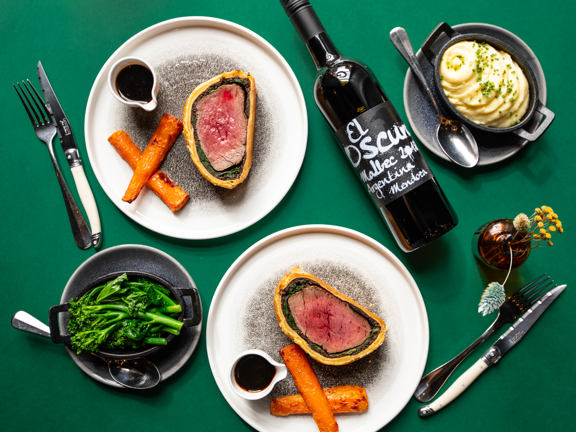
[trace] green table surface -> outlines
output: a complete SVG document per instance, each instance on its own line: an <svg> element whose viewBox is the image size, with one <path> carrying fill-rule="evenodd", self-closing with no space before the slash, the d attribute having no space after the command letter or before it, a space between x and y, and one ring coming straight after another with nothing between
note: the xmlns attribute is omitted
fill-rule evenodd
<svg viewBox="0 0 576 432"><path fill-rule="evenodd" d="M11 84L28 77L36 80L36 61L42 59L75 132L100 212L104 234L103 249L122 244L151 245L173 256L188 270L199 288L206 319L211 299L223 275L241 253L263 237L289 227L307 224L328 224L346 227L368 235L391 250L411 272L421 292L428 312L430 340L426 371L444 362L479 335L494 318L477 314L478 301L487 282L503 279L476 263L469 244L474 229L488 220L528 213L544 203L555 208L567 231L556 237L554 247L535 249L528 261L513 274L506 288L512 289L544 272L570 286L519 346L445 410L426 420L417 416L420 405L414 398L385 429L392 431L481 431L499 428L513 431L562 430L573 423L572 406L576 396L573 334L576 330L572 308L576 306L573 284L576 207L574 196L574 95L576 91L574 76L574 2L518 0L480 2L407 0L400 2L330 0L313 2L328 31L342 52L368 63L404 119L403 86L407 66L389 42L388 33L395 26L404 26L417 47L438 23L492 23L514 32L534 50L546 75L549 107L557 117L543 137L503 163L471 170L459 169L420 147L459 216L459 225L447 235L412 255L401 252L353 174L317 108L311 93L316 69L278 1L150 1L3 1L0 17L0 94L3 129L1 184L0 265L2 282L0 308L3 396L0 402L0 423L2 430L163 430L227 431L253 430L229 406L214 381L208 361L204 327L198 349L180 373L152 392L130 393L98 384L78 369L62 347L11 328L10 319L17 310L25 310L47 322L48 308L57 303L72 271L97 251L82 251L74 245L57 183L46 150L36 139ZM83 128L86 105L93 81L109 56L129 37L158 22L183 16L211 16L235 22L264 37L285 57L302 87L308 111L309 133L305 160L296 181L281 203L261 221L238 233L215 240L177 240L157 234L131 221L111 202L95 178L86 153ZM60 148L55 147L66 178L74 184ZM487 344L464 363L467 367L487 349Z"/></svg>

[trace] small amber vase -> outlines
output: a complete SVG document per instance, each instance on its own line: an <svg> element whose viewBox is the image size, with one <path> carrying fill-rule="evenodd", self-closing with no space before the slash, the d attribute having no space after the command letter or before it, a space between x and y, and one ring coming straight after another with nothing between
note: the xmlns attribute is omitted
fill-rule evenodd
<svg viewBox="0 0 576 432"><path fill-rule="evenodd" d="M512 268L516 268L525 262L529 255L531 247L530 237L529 239L525 233L519 233L514 227L512 219L497 219L482 226L474 233L473 240L473 251L476 258L483 263L492 268L506 270L510 269L510 260L512 259Z"/></svg>

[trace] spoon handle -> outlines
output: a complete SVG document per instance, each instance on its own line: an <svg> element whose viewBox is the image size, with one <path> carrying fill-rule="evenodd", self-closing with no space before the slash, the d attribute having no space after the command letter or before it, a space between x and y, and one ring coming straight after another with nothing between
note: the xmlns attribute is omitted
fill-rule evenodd
<svg viewBox="0 0 576 432"><path fill-rule="evenodd" d="M398 51L409 65L412 71L420 83L429 94L432 94L431 90L424 75L415 55L411 42L405 29L401 27L396 27L390 31L390 38L393 44Z"/></svg>
<svg viewBox="0 0 576 432"><path fill-rule="evenodd" d="M17 329L30 333L50 338L50 328L45 324L34 317L28 313L23 311L18 311L13 317L11 321L12 326Z"/></svg>

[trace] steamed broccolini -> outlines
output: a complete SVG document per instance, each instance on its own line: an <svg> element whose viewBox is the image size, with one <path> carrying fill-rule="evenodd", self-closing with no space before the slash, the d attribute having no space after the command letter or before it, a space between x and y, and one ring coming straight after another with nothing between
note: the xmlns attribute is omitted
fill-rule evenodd
<svg viewBox="0 0 576 432"><path fill-rule="evenodd" d="M169 334L179 335L183 323L177 319L182 307L170 296L170 290L146 278L140 278L135 281L130 281L126 273L93 289L77 299L70 301L68 327L71 337L71 347L79 354L84 351L95 352L104 349L118 349L125 350L142 348L146 345L165 345Z"/></svg>

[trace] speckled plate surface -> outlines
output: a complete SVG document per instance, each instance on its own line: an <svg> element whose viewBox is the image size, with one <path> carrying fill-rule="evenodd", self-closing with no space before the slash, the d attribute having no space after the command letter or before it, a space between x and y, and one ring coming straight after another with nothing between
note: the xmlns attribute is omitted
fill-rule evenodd
<svg viewBox="0 0 576 432"><path fill-rule="evenodd" d="M404 265L385 246L362 234L345 228L323 225L309 225L287 229L271 235L254 244L234 262L222 279L212 300L207 321L207 351L212 372L220 390L230 405L246 422L259 431L313 432L318 430L311 416L276 417L270 414L269 401L275 397L297 393L291 377L280 382L266 398L256 401L248 401L236 395L229 380L230 368L235 357L245 349L258 348L268 352L276 361L282 361L278 350L291 342L282 332L276 319L273 304L274 291L281 277L297 264L303 270L313 274L383 318L389 328L383 345L367 357L346 366L326 366L316 362L312 364L323 386L344 385L363 385L367 391L370 407L365 414L336 416L341 432L377 431L393 419L409 401L423 372L428 352L429 332L426 309L417 285Z"/></svg>
<svg viewBox="0 0 576 432"><path fill-rule="evenodd" d="M404 102L407 118L419 141L434 154L445 160L449 160L433 139L439 120L433 107L409 68L405 77L404 90ZM493 25L480 23L471 23L452 26L453 29L460 33L478 33L496 37L510 46L525 59L526 66L532 68L537 84L537 96L545 106L547 92L545 79L543 71L537 58L530 48L519 37L504 29ZM528 141L512 133L498 134L489 134L476 130L471 131L476 138L479 148L479 159L478 166L494 164L505 160L513 156L526 145ZM424 55L420 49L416 55L431 89L435 92L433 65ZM531 132L538 126L536 119L525 127Z"/></svg>
<svg viewBox="0 0 576 432"><path fill-rule="evenodd" d="M184 267L172 257L162 251L148 246L138 245L121 245L102 250L84 262L71 276L61 296L61 303L65 303L81 294L87 285L111 273L126 271L139 271L155 275L179 288L195 288L195 283ZM171 377L187 363L196 349L201 333L202 322L195 326L183 328L181 334L166 347L149 356L149 360L155 363L160 370L162 382ZM67 347L69 355L81 370L93 379L97 381L112 387L121 387L109 374L107 364L104 360L87 353L79 355ZM188 297L184 306L191 309L184 310L187 317L191 315L192 305Z"/></svg>
<svg viewBox="0 0 576 432"><path fill-rule="evenodd" d="M239 231L255 223L269 213L283 198L297 177L305 154L308 130L306 108L301 89L290 67L274 47L252 31L231 22L207 17L185 17L162 22L140 32L121 45L104 64L93 85L86 108L85 131L87 151L92 168L102 188L118 208L137 223L160 234L183 239L204 239L222 237ZM179 137L160 167L190 195L190 200L182 210L173 214L154 193L145 189L135 202L128 204L121 200L133 172L106 140L117 129L126 130L141 149L145 148L163 113L169 113L182 119L184 104L189 95L198 84L224 72L235 69L245 70L254 76L258 93L253 165L247 180L234 190L225 190L212 185L200 175L191 160L183 134ZM144 58L154 69L159 81L158 108L151 113L135 108L127 107L114 98L107 81L109 69L116 60L129 56Z"/></svg>

